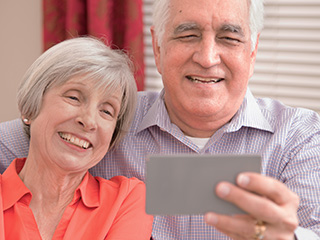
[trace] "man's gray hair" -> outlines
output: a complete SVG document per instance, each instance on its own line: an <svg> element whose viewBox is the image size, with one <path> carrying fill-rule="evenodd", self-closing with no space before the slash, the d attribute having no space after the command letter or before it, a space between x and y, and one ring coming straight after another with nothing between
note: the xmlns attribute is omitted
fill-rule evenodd
<svg viewBox="0 0 320 240"><path fill-rule="evenodd" d="M155 31L156 37L158 41L158 45L160 46L162 42L165 29L167 23L169 19L170 4L170 0L154 0L153 11L153 24ZM250 21L251 43L251 50L254 51L257 40L258 34L262 31L263 27L264 17L264 5L263 0L248 0L250 4L249 15L250 13Z"/></svg>

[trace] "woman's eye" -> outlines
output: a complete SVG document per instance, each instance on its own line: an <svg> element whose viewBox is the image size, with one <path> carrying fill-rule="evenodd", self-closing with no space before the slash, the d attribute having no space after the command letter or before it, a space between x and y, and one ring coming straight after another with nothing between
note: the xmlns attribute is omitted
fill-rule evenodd
<svg viewBox="0 0 320 240"><path fill-rule="evenodd" d="M79 101L78 97L74 96L68 96L68 98L75 101Z"/></svg>
<svg viewBox="0 0 320 240"><path fill-rule="evenodd" d="M111 112L107 110L103 110L104 113L108 115L112 116Z"/></svg>
<svg viewBox="0 0 320 240"><path fill-rule="evenodd" d="M112 117L114 117L114 111L110 109L103 109L105 110L100 110L106 115Z"/></svg>

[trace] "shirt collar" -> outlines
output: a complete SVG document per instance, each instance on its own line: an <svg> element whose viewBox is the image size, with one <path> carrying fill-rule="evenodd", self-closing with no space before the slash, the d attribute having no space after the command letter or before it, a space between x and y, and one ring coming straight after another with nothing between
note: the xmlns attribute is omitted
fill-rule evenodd
<svg viewBox="0 0 320 240"><path fill-rule="evenodd" d="M258 129L271 132L273 133L274 129L270 124L262 113L260 108L251 92L249 88L248 88L242 104L239 109L230 122L226 130L228 132L233 132L238 130L242 127L246 127Z"/></svg>
<svg viewBox="0 0 320 240"><path fill-rule="evenodd" d="M19 201L27 205L29 205L32 197L32 195L28 188L26 187L18 175L22 168L26 160L26 158L17 158L12 162L3 174L2 177L2 186L3 206L4 210L6 210L13 206L15 203Z"/></svg>
<svg viewBox="0 0 320 240"><path fill-rule="evenodd" d="M32 194L28 188L25 185L18 175L24 165L26 158L17 158L11 163L2 176L2 188L3 204L4 210L8 209L18 202L21 202L28 206L32 198ZM80 198L85 206L89 208L98 207L100 203L99 183L88 171L84 177L81 183L76 190L71 204L76 203Z"/></svg>
<svg viewBox="0 0 320 240"><path fill-rule="evenodd" d="M263 115L258 105L249 88L248 88L242 104L237 112L228 125L228 126L223 127L223 131L231 132L239 130L242 126L260 129L265 131L274 132L274 130L270 124L267 120ZM175 133L177 134L182 133L177 126L171 123L169 116L164 103L164 89L163 89L144 117L140 124L138 125L137 132L138 133L150 127L158 125L162 129L170 133Z"/></svg>
<svg viewBox="0 0 320 240"><path fill-rule="evenodd" d="M164 99L164 88L160 93L158 97L155 101L151 106L141 122L138 126L137 130L137 134L138 133L148 128L156 125L160 127L160 128L169 132L172 128L172 124L165 106Z"/></svg>
<svg viewBox="0 0 320 240"><path fill-rule="evenodd" d="M88 172L87 172L84 177L81 183L76 190L73 198L72 203L77 202L80 197L86 207L91 208L98 207L100 204L100 199L99 182Z"/></svg>

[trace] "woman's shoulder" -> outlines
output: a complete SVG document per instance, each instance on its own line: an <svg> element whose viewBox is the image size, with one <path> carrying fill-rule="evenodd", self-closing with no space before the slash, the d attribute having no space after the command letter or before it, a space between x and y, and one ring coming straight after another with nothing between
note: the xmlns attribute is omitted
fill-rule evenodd
<svg viewBox="0 0 320 240"><path fill-rule="evenodd" d="M98 182L99 182L100 186L100 188L111 188L124 190L128 192L132 191L134 189L144 189L145 187L144 183L140 180L134 177L129 178L124 176L115 176L108 180L100 177L95 177Z"/></svg>

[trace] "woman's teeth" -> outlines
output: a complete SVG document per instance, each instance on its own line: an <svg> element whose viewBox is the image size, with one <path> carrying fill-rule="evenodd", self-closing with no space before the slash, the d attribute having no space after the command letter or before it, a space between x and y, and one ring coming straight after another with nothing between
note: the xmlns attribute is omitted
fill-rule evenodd
<svg viewBox="0 0 320 240"><path fill-rule="evenodd" d="M80 139L70 134L66 133L62 133L60 132L59 134L61 138L70 143L77 146L82 148L84 149L88 149L90 145L90 143L82 139Z"/></svg>

